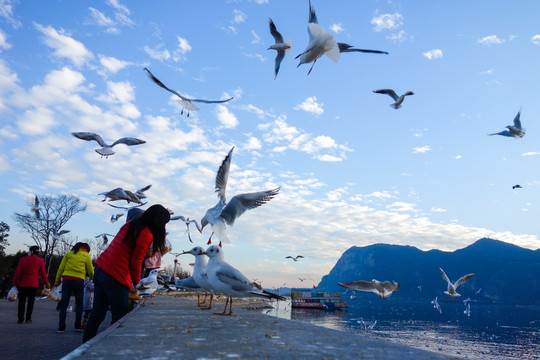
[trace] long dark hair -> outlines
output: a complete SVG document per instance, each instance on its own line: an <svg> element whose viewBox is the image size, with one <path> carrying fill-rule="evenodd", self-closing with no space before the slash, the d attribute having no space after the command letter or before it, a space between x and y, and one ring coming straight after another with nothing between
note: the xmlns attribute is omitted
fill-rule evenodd
<svg viewBox="0 0 540 360"><path fill-rule="evenodd" d="M153 246L152 251L153 253L165 251L165 240L166 236L165 225L170 221L170 212L164 207L162 205L156 204L147 209L146 211L131 221L130 221L128 230L123 241L129 243L133 249L140 234L144 228L148 228L153 236Z"/></svg>
<svg viewBox="0 0 540 360"><path fill-rule="evenodd" d="M90 247L88 243L80 242L78 242L73 246L72 250L75 254L80 250L78 249L83 248L88 252L90 252Z"/></svg>

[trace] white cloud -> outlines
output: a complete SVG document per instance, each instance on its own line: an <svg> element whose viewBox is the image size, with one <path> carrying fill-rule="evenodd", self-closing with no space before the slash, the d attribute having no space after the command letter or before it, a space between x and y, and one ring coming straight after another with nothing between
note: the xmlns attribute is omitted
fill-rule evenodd
<svg viewBox="0 0 540 360"><path fill-rule="evenodd" d="M135 100L135 90L132 84L128 81L120 82L107 81L107 87L108 91L106 96L101 96L99 99L107 103L115 105L114 109L117 113L126 118L135 119L140 117L141 113L133 103Z"/></svg>
<svg viewBox="0 0 540 360"><path fill-rule="evenodd" d="M102 27L106 27L108 32L114 33L118 31L114 26L114 21L98 10L94 8L90 7L89 9L91 18L95 24Z"/></svg>
<svg viewBox="0 0 540 360"><path fill-rule="evenodd" d="M531 42L536 45L540 45L540 35L538 34L531 37Z"/></svg>
<svg viewBox="0 0 540 360"><path fill-rule="evenodd" d="M479 43L488 46L495 44L501 44L505 42L502 38L501 40L497 35L490 35L482 38L477 41Z"/></svg>
<svg viewBox="0 0 540 360"><path fill-rule="evenodd" d="M394 33L386 37L388 39L396 43L401 43L407 40L408 39L412 39L412 37L408 35L405 31L402 30L397 33Z"/></svg>
<svg viewBox="0 0 540 360"><path fill-rule="evenodd" d="M492 75L494 74L494 70L492 69L487 69L489 70L482 71L478 74L483 75Z"/></svg>
<svg viewBox="0 0 540 360"><path fill-rule="evenodd" d="M112 73L116 73L120 70L131 64L130 62L125 61L117 59L117 58L101 55L99 56L101 65L109 72Z"/></svg>
<svg viewBox="0 0 540 360"><path fill-rule="evenodd" d="M16 29L22 26L22 23L14 18L13 15L13 4L18 2L18 0L2 0L0 3L0 17L2 17Z"/></svg>
<svg viewBox="0 0 540 360"><path fill-rule="evenodd" d="M216 109L216 115L218 119L219 122L226 128L232 128L237 127L239 123L237 118L236 117L226 106L219 104Z"/></svg>
<svg viewBox="0 0 540 360"><path fill-rule="evenodd" d="M183 55L192 50L192 48L187 39L177 36L178 44L178 48L179 52Z"/></svg>
<svg viewBox="0 0 540 360"><path fill-rule="evenodd" d="M260 37L255 31L251 30L251 33L253 37L253 40L250 42L254 44L258 44L262 43L260 41Z"/></svg>
<svg viewBox="0 0 540 360"><path fill-rule="evenodd" d="M152 58L156 60L162 61L167 60L171 58L171 56L170 52L166 49L162 49L163 45L161 44L155 48L153 49L147 46L144 47L144 51Z"/></svg>
<svg viewBox="0 0 540 360"><path fill-rule="evenodd" d="M336 23L338 24L333 24L330 28L334 33L338 34L345 30L343 28L341 23Z"/></svg>
<svg viewBox="0 0 540 360"><path fill-rule="evenodd" d="M371 24L374 25L374 31L379 32L383 30L391 30L399 28L403 23L403 16L397 12L393 14L382 14L379 16L375 17L371 20Z"/></svg>
<svg viewBox="0 0 540 360"><path fill-rule="evenodd" d="M309 97L300 104L294 107L295 110L300 110L317 115L321 115L324 111L322 102L321 104L317 103L317 99L314 95L313 97Z"/></svg>
<svg viewBox="0 0 540 360"><path fill-rule="evenodd" d="M11 44L8 43L6 37L5 33L0 29L0 48L6 50L10 48L11 48Z"/></svg>
<svg viewBox="0 0 540 360"><path fill-rule="evenodd" d="M428 152L432 150L431 147L426 145L426 146L419 147L415 147L412 152L415 154L420 153L424 153Z"/></svg>
<svg viewBox="0 0 540 360"><path fill-rule="evenodd" d="M266 115L265 111L251 104L247 104L249 105L240 105L238 108L247 112L255 114L260 119L264 119L264 118Z"/></svg>
<svg viewBox="0 0 540 360"><path fill-rule="evenodd" d="M533 156L540 155L540 152L526 152L521 155L523 156Z"/></svg>
<svg viewBox="0 0 540 360"><path fill-rule="evenodd" d="M246 18L247 18L246 14L239 10L235 9L233 10L234 16L232 22L237 24L245 22Z"/></svg>
<svg viewBox="0 0 540 360"><path fill-rule="evenodd" d="M403 202L398 201L393 203L386 206L387 209L391 209L392 211L403 212L416 212L416 204Z"/></svg>
<svg viewBox="0 0 540 360"><path fill-rule="evenodd" d="M45 44L54 50L53 55L62 58L66 58L72 61L75 65L80 66L84 64L92 58L93 54L80 42L70 37L68 33L61 29L58 31L51 26L44 27L40 24L34 23L35 28L45 36L44 38Z"/></svg>
<svg viewBox="0 0 540 360"><path fill-rule="evenodd" d="M446 212L447 210L443 208L435 207L433 207L429 210L432 212Z"/></svg>
<svg viewBox="0 0 540 360"><path fill-rule="evenodd" d="M443 56L442 50L438 49L434 49L423 53L423 54L426 58L430 60L440 58L444 57Z"/></svg>
<svg viewBox="0 0 540 360"><path fill-rule="evenodd" d="M462 158L462 155L456 155L455 158L456 159L458 160Z"/></svg>
<svg viewBox="0 0 540 360"><path fill-rule="evenodd" d="M250 136L247 143L245 144L243 148L246 150L258 150L262 148L262 145L259 139L255 137L251 136Z"/></svg>

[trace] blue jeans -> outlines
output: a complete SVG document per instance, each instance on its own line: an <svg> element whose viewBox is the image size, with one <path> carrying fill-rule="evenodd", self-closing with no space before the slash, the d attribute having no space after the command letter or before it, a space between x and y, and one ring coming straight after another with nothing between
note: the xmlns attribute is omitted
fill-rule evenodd
<svg viewBox="0 0 540 360"><path fill-rule="evenodd" d="M66 279L62 281L62 297L60 302L59 317L59 330L65 330L66 326L66 317L67 309L69 305L71 294L73 293L75 300L76 312L75 323L74 327L78 329L81 328L81 321L83 309L83 293L84 283L83 281L71 280Z"/></svg>
<svg viewBox="0 0 540 360"><path fill-rule="evenodd" d="M112 317L111 324L115 323L129 311L129 289L109 275L100 268L96 266L94 274L94 299L93 308L85 328L83 339L83 343L91 339L96 335L99 327L106 315L108 308L110 307Z"/></svg>

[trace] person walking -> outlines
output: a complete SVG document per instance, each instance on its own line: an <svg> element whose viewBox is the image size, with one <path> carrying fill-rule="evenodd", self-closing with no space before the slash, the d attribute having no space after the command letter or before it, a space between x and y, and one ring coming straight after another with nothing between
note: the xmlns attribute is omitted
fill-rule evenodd
<svg viewBox="0 0 540 360"><path fill-rule="evenodd" d="M13 278L13 285L17 287L19 300L18 305L18 325L24 322L31 323L32 321L32 316L36 293L39 286L39 275L48 289L50 285L45 268L44 261L39 255L39 246L31 246L29 250L28 255L20 259ZM25 312L25 305L26 307L26 315Z"/></svg>
<svg viewBox="0 0 540 360"><path fill-rule="evenodd" d="M129 302L130 294L137 295L136 286L140 280L142 263L149 246L153 243L154 252L165 250L166 225L170 219L170 212L161 205L157 204L148 208L145 212L123 225L108 247L101 254L97 259L94 277L94 301L93 308L84 331L83 343L89 340L95 336L106 315L108 307L110 307L112 317L111 324L115 323L129 311Z"/></svg>
<svg viewBox="0 0 540 360"><path fill-rule="evenodd" d="M66 328L66 315L72 292L75 298L76 314L74 327L75 331L82 331L81 322L83 311L83 304L84 282L86 275L89 279L93 278L94 271L90 254L90 247L87 243L77 242L73 247L63 258L56 274L55 285L60 285L60 279L62 279L62 297L60 301L58 333L63 333Z"/></svg>
<svg viewBox="0 0 540 360"><path fill-rule="evenodd" d="M84 329L93 306L94 290L94 286L93 281L86 277L84 284L83 305L83 309L84 313L81 322L81 327Z"/></svg>

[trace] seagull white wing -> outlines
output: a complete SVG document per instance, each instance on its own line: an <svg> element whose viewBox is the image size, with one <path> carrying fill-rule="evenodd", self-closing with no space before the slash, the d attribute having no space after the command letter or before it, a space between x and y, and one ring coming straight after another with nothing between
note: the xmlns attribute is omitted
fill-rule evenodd
<svg viewBox="0 0 540 360"><path fill-rule="evenodd" d="M180 215L176 216L172 216L171 215L170 220L174 221L177 220L182 220L180 221L186 222L186 218L184 216Z"/></svg>
<svg viewBox="0 0 540 360"><path fill-rule="evenodd" d="M82 140L90 141L95 140L99 145L103 147L106 146L106 145L101 136L95 133L89 132L72 132L71 134L75 137Z"/></svg>
<svg viewBox="0 0 540 360"><path fill-rule="evenodd" d="M142 193L150 189L152 185L150 185L152 184L148 185L136 191L138 193Z"/></svg>
<svg viewBox="0 0 540 360"><path fill-rule="evenodd" d="M316 13L314 9L311 4L311 0L309 2L309 16L308 23L318 23L318 21Z"/></svg>
<svg viewBox="0 0 540 360"><path fill-rule="evenodd" d="M225 198L226 187L227 185L229 173L230 166L232 159L232 153L234 149L234 145L224 159L221 165L218 170L216 177L215 184L215 192L217 192L219 198Z"/></svg>
<svg viewBox="0 0 540 360"><path fill-rule="evenodd" d="M520 119L520 114L521 110L520 110L515 117L513 123L514 121L514 127L515 127L521 130L522 128L521 122Z"/></svg>
<svg viewBox="0 0 540 360"><path fill-rule="evenodd" d="M277 29L274 23L270 17L269 19L269 26L271 35L274 37L276 43L283 43L284 41L284 40L281 34Z"/></svg>
<svg viewBox="0 0 540 360"><path fill-rule="evenodd" d="M378 293L376 289L374 287L372 282L368 281L359 280L359 281L350 282L346 283L337 282L337 284L345 288L350 289L362 291L370 291Z"/></svg>
<svg viewBox="0 0 540 360"><path fill-rule="evenodd" d="M517 137L514 134L507 130L503 130L505 131L500 131L502 132L488 134L489 136L498 135L504 136L507 137Z"/></svg>
<svg viewBox="0 0 540 360"><path fill-rule="evenodd" d="M227 285L231 290L239 292L247 292L252 290L252 282L239 271L233 267L227 264L221 264L216 270L216 277L223 283Z"/></svg>
<svg viewBox="0 0 540 360"><path fill-rule="evenodd" d="M455 286L456 288L460 285L470 280L470 279L476 274L472 273L463 276L456 281Z"/></svg>
<svg viewBox="0 0 540 360"><path fill-rule="evenodd" d="M246 210L253 209L262 205L273 199L279 192L280 188L270 190L252 193L241 194L234 196L221 212L220 217L229 225L233 225L236 218L240 217Z"/></svg>
<svg viewBox="0 0 540 360"><path fill-rule="evenodd" d="M115 141L111 146L112 147L113 147L118 144L125 144L129 146L139 145L142 144L146 143L146 141L131 137L125 137Z"/></svg>
<svg viewBox="0 0 540 360"><path fill-rule="evenodd" d="M383 94L384 94L388 95L394 99L394 101L397 101L399 97L395 92L394 90L390 89L378 89L380 90L375 90L374 93Z"/></svg>
<svg viewBox="0 0 540 360"><path fill-rule="evenodd" d="M446 274L442 268L439 268L441 273L442 278L448 283L451 284L451 282Z"/></svg>

